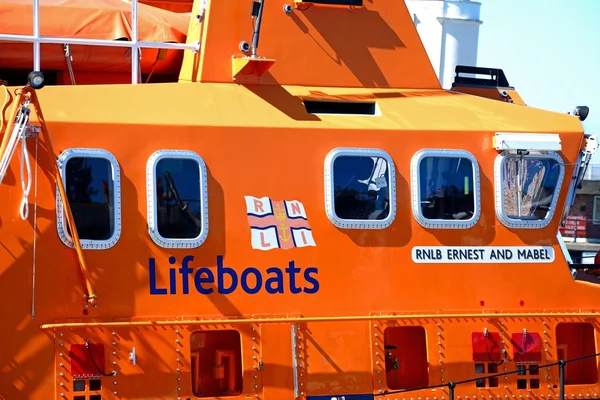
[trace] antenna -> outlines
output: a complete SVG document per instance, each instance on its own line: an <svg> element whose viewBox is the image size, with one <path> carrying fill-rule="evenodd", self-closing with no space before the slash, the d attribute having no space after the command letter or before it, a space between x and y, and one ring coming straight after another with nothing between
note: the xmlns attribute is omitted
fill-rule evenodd
<svg viewBox="0 0 600 400"><path fill-rule="evenodd" d="M252 14L252 18L256 17L256 21L254 29L253 37L252 42L252 50L251 57L257 58L256 51L258 47L260 30L262 20L262 16L264 7L264 0L253 1Z"/></svg>

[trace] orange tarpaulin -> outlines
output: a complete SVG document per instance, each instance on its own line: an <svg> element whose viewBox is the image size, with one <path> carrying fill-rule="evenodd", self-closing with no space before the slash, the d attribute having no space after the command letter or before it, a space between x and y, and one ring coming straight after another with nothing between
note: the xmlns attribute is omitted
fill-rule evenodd
<svg viewBox="0 0 600 400"><path fill-rule="evenodd" d="M116 40L131 40L131 3L120 0L40 0L40 35L45 36L87 39ZM143 4L138 4L138 40L149 42L168 42L185 43L190 17L189 13L177 13ZM131 67L130 50L127 48L111 48L100 46L71 45L70 52L73 59L72 63L74 71L93 71L107 73L126 73ZM33 35L33 0L0 0L0 34ZM142 55L141 64L141 72L148 73L151 69L155 74L166 73L177 73L183 53L179 50L160 51L146 48L140 50ZM33 61L32 44L0 41L0 69L31 69ZM67 71L67 65L62 44L41 44L41 62L42 70Z"/></svg>
<svg viewBox="0 0 600 400"><path fill-rule="evenodd" d="M40 0L40 35L47 36L113 40L126 38L131 40L131 6L129 2L118 0ZM179 14L142 4L138 4L138 37L139 41L164 42L174 42L185 43L189 21L189 14ZM0 0L0 33L9 34L32 35L33 31L33 0Z"/></svg>

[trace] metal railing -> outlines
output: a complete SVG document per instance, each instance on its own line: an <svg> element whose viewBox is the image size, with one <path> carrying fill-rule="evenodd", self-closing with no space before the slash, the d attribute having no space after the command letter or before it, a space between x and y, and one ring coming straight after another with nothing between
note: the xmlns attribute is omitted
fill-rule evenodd
<svg viewBox="0 0 600 400"><path fill-rule="evenodd" d="M589 165L583 179L585 180L592 181L600 181L600 164L596 163L591 163L591 161Z"/></svg>
<svg viewBox="0 0 600 400"><path fill-rule="evenodd" d="M458 381L451 381L445 384L434 385L430 386L404 390L388 391L384 393L379 393L374 395L375 398L385 396L395 395L408 393L422 390L442 388L448 388L448 400L455 400L455 389L460 385L472 383L485 379L511 375L521 375L525 371L535 370L540 371L544 368L559 366L559 396L558 400L566 400L565 389L565 369L567 364L587 359L600 357L600 353L595 353L584 356L566 360L560 360L556 362L542 365L534 364L525 368L500 373L490 374L482 374L475 378ZM358 400L361 395L352 397L353 400ZM495 389L493 388L482 388L481 389Z"/></svg>
<svg viewBox="0 0 600 400"><path fill-rule="evenodd" d="M33 35L22 35L0 34L0 41L7 41L33 43L33 71L41 71L40 60L40 43L58 44L103 46L110 47L129 47L131 50L131 76L132 84L137 84L139 80L139 48L146 48L184 50L191 50L195 53L199 51L200 46L199 41L193 44L146 42L142 42L138 41L138 0L131 0L131 8L132 40L128 41L89 39L64 38L60 37L40 36L40 0L33 0ZM201 6L199 17L194 19L200 23L206 6Z"/></svg>

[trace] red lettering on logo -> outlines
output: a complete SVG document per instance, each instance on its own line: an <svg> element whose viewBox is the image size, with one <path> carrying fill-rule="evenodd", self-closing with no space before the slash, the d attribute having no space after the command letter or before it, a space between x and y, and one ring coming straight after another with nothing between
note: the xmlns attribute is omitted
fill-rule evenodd
<svg viewBox="0 0 600 400"><path fill-rule="evenodd" d="M302 239L305 245L307 244L306 235L305 237L305 232L303 229L301 232Z"/></svg>
<svg viewBox="0 0 600 400"><path fill-rule="evenodd" d="M271 247L271 244L265 241L264 232L260 232L261 244L262 247L265 248Z"/></svg>
<svg viewBox="0 0 600 400"><path fill-rule="evenodd" d="M255 212L265 213L264 212L263 207L263 203L259 200L258 199L254 199L254 206Z"/></svg>
<svg viewBox="0 0 600 400"><path fill-rule="evenodd" d="M300 206L297 202L293 202L291 203L292 215L296 215L301 214L301 211Z"/></svg>

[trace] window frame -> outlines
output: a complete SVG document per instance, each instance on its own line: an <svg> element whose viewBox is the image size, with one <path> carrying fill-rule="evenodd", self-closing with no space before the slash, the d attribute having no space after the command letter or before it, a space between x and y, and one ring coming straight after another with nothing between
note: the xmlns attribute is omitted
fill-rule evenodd
<svg viewBox="0 0 600 400"><path fill-rule="evenodd" d="M565 172L564 162L560 155L553 151L532 151L522 157L529 159L551 159L556 161L559 168L559 174L557 179L557 183L550 206L550 211L544 220L518 220L507 217L504 213L503 206L503 176L502 169L503 161L507 158L514 158L520 156L514 151L507 150L498 154L495 161L494 170L495 202L496 215L499 221L505 226L509 228L524 229L539 229L547 227L552 220L556 211L556 207L562 186Z"/></svg>
<svg viewBox="0 0 600 400"><path fill-rule="evenodd" d="M195 152L187 150L158 150L149 157L146 168L147 200L147 222L149 234L154 243L163 248L196 248L201 246L207 238L209 228L208 215L207 173L205 161ZM157 207L155 207L157 198L156 191L156 167L159 161L166 158L183 159L192 160L198 163L200 182L200 199L202 203L200 208L202 225L200 234L194 238L184 239L180 238L176 239L165 238L159 233L157 223Z"/></svg>
<svg viewBox="0 0 600 400"><path fill-rule="evenodd" d="M66 186L66 165L71 158L99 158L107 160L110 163L112 171L114 202L113 208L114 230L110 238L105 240L79 239L82 249L103 250L113 247L118 241L120 237L122 228L121 213L121 201L120 170L119 163L112 153L104 149L92 148L71 148L62 152L57 159L57 163L63 184ZM56 184L56 193L57 233L64 245L71 248L75 247L71 236L67 231L67 227L68 223L65 217L62 200L58 186Z"/></svg>
<svg viewBox="0 0 600 400"><path fill-rule="evenodd" d="M412 158L411 165L411 179L412 207L413 216L420 225L426 228L439 229L467 229L471 228L477 224L481 216L480 181L480 172L477 160L473 154L465 150L457 149L438 149L431 148L419 150ZM474 212L473 210L473 217L467 220L457 220L429 219L424 217L422 213L421 206L420 163L426 157L459 158L466 158L471 162L473 170Z"/></svg>
<svg viewBox="0 0 600 400"><path fill-rule="evenodd" d="M391 225L395 219L396 213L396 190L395 165L390 155L386 152L380 149L372 148L335 148L329 152L325 159L324 177L325 187L325 202L327 218L338 228L351 229L384 229ZM334 200L335 194L333 167L335 160L341 156L381 157L385 159L388 164L387 168L388 172L388 184L390 196L389 201L389 212L387 218L380 220L352 220L339 218L335 212Z"/></svg>
<svg viewBox="0 0 600 400"><path fill-rule="evenodd" d="M596 219L596 212L599 211L600 211L600 207L597 207L596 199L600 199L600 195L593 195L593 206L592 221L594 225L600 225L600 218Z"/></svg>

